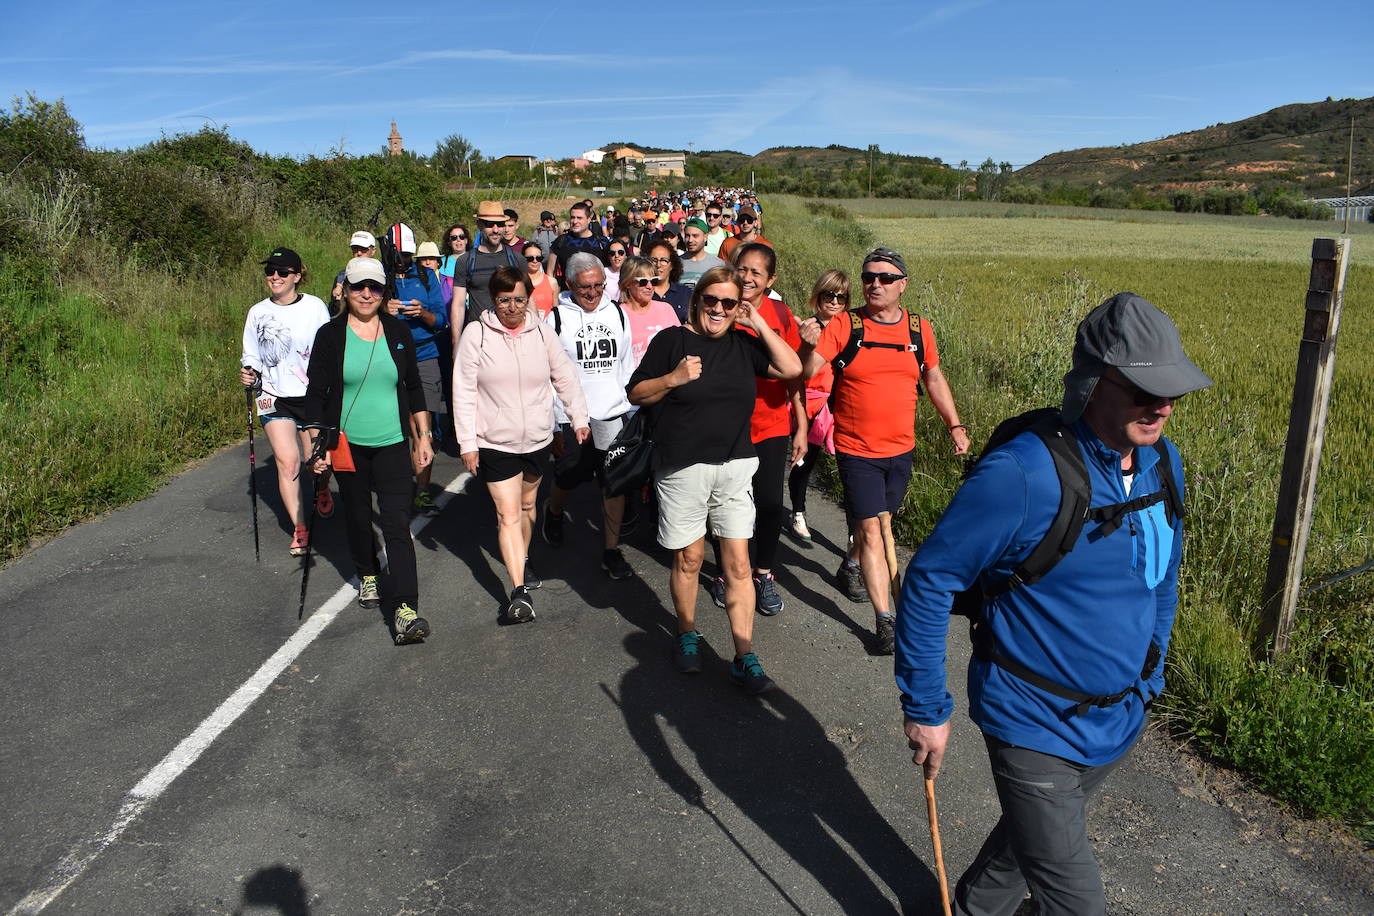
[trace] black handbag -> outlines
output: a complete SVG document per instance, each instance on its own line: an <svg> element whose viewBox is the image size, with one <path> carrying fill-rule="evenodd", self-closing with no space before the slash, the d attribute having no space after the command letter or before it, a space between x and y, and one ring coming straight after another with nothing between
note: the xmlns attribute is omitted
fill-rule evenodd
<svg viewBox="0 0 1374 916"><path fill-rule="evenodd" d="M628 419L607 449L603 464L603 485L606 495L614 497L628 494L642 487L650 480L652 473L653 445L648 409L641 408Z"/></svg>

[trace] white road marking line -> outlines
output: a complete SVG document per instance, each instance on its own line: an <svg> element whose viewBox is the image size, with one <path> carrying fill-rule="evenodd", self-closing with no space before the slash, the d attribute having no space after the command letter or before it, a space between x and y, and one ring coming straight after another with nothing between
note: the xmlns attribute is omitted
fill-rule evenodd
<svg viewBox="0 0 1374 916"><path fill-rule="evenodd" d="M7 916L33 916L40 913L84 873L102 852L114 843L142 812L168 788L176 778L186 771L217 738L264 693L271 684L319 635L356 596L356 588L347 582L308 618L268 660L134 786L127 794L109 829L74 845L54 866L45 885L28 893L8 912ZM464 470L447 485L436 501L441 508L458 492L462 490L471 476ZM412 521L410 531L412 539L433 519L421 516Z"/></svg>

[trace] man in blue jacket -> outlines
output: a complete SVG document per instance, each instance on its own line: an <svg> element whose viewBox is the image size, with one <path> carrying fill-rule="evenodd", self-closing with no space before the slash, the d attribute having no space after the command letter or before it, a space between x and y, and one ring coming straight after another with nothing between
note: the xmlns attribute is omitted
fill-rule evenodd
<svg viewBox="0 0 1374 916"><path fill-rule="evenodd" d="M430 414L426 435L433 435L436 416L442 408L442 375L439 363L438 334L448 327L448 309L436 271L413 262L416 246L414 232L405 223L397 223L388 229L400 260L395 278L396 297L384 305L387 313L402 320L409 327L414 341L426 411ZM428 488L433 465L427 465L416 473L415 511L426 516L438 515L438 509Z"/></svg>
<svg viewBox="0 0 1374 916"><path fill-rule="evenodd" d="M980 460L908 567L899 605L895 668L913 760L933 780L945 754L953 705L945 680L946 638L954 593L981 587L980 647L968 670L969 715L983 732L1003 815L955 890L955 912L972 916L1013 913L1029 889L1042 916L1103 914L1104 888L1086 833L1086 800L1140 737L1149 704L1163 689L1163 668L1176 608L1183 525L1166 501L1143 498L1183 481L1181 459L1161 433L1179 398L1212 383L1184 354L1176 326L1165 314L1139 296L1121 292L1094 309L1078 326L1071 371L1066 374L1062 418L1086 464L1093 507L1106 507L1107 523L1090 516L1070 550L1038 581L1006 587L1058 515L1061 492L1059 473L1047 446L1034 432L1023 433Z"/></svg>

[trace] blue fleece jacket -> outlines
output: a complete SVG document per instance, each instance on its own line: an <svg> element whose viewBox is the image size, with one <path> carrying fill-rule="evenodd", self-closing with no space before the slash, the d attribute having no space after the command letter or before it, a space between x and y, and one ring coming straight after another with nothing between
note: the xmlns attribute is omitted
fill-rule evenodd
<svg viewBox="0 0 1374 916"><path fill-rule="evenodd" d="M968 673L970 716L986 734L1017 745L1095 767L1113 761L1131 745L1145 722L1145 704L1163 689L1163 665L1177 605L1177 576L1182 547L1181 519L1170 523L1162 503L1128 514L1120 528L1104 538L1095 522L1086 523L1074 549L1038 583L1010 591L987 604L984 612L999 652L1052 682L1092 695L1110 695L1133 685L1137 690L1118 704L1073 716L1073 703L1036 688L989 661L971 660ZM953 594L981 580L988 585L1004 581L1042 539L1059 506L1060 488L1050 453L1034 434L1024 433L980 461L909 564L898 608L895 672L905 714L919 724L943 724L954 711L945 678L946 642ZM1108 448L1081 419L1071 427L1084 455L1092 485L1092 507L1114 504L1161 489L1157 451L1137 448L1135 482L1128 497L1121 469L1121 454ZM1140 677L1151 641L1159 646L1161 660L1147 678ZM1175 447L1166 444L1177 483L1182 487L1182 464Z"/></svg>
<svg viewBox="0 0 1374 916"><path fill-rule="evenodd" d="M417 362L438 358L439 353L435 337L449 325L448 310L445 305L443 292L436 272L429 268L412 264L405 275L396 279L397 299L407 302L412 299L419 301L424 308L435 315L437 320L431 329L418 318L397 316L410 328L415 345ZM428 289L419 276L419 269L428 272Z"/></svg>

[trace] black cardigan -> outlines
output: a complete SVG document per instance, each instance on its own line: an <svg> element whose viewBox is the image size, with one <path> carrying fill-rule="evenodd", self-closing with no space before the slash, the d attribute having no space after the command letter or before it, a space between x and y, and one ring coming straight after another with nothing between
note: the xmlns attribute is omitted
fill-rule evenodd
<svg viewBox="0 0 1374 916"><path fill-rule="evenodd" d="M343 365L348 313L346 311L318 328L308 366L308 385L303 406L306 422L326 429L326 441L329 448L337 447L343 396ZM408 439L411 433L410 414L426 411L410 328L399 320L385 313L379 313L387 349L395 363L398 375L397 400L402 433Z"/></svg>

